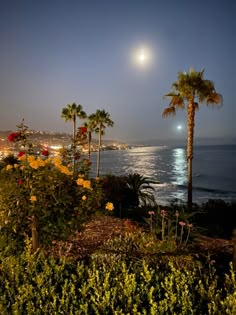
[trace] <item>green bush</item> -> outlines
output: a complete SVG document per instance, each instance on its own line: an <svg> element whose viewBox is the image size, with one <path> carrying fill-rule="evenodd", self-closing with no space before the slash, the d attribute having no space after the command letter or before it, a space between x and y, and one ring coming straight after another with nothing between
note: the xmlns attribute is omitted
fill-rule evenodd
<svg viewBox="0 0 236 315"><path fill-rule="evenodd" d="M148 264L143 260L125 262L124 258L117 260L111 265L100 261L90 260L73 263L66 261L62 258L58 260L51 257L45 257L40 251L32 254L29 245L26 251L19 256L0 257L0 314L108 314L192 314L236 314L236 279L233 271L225 275L225 279L219 279L216 275L214 270L205 266L200 267L198 263L180 268L173 262L168 263L161 271L158 266Z"/></svg>

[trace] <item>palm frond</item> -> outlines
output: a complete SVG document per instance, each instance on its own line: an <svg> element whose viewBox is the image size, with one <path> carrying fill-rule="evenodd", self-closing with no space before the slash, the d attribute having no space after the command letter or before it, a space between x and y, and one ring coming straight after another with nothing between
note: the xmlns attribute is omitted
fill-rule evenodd
<svg viewBox="0 0 236 315"><path fill-rule="evenodd" d="M200 72L202 79L205 71L205 68L203 68Z"/></svg>
<svg viewBox="0 0 236 315"><path fill-rule="evenodd" d="M171 107L174 106L178 108L184 109L185 105L184 103L184 99L179 95L174 97L171 99L169 106L170 105Z"/></svg>
<svg viewBox="0 0 236 315"><path fill-rule="evenodd" d="M166 94L165 94L163 98L170 98L174 97L178 95L176 92L171 92Z"/></svg>
<svg viewBox="0 0 236 315"><path fill-rule="evenodd" d="M176 112L175 108L173 107L169 107L165 109L164 110L162 114L162 117L165 118L172 115L175 116Z"/></svg>
<svg viewBox="0 0 236 315"><path fill-rule="evenodd" d="M156 204L156 202L154 194L151 193L146 191L147 192L141 192L139 196L140 204L140 205L145 206L155 206Z"/></svg>
<svg viewBox="0 0 236 315"><path fill-rule="evenodd" d="M223 101L223 98L221 94L215 92L210 95L209 96L207 99L207 105L211 105L215 106L213 105L221 106Z"/></svg>
<svg viewBox="0 0 236 315"><path fill-rule="evenodd" d="M150 179L137 173L132 173L134 174L128 174L127 178L126 176L127 187L137 196L139 201L141 205L154 205L155 203L154 188L150 185L152 184L156 184L160 182L158 182Z"/></svg>
<svg viewBox="0 0 236 315"><path fill-rule="evenodd" d="M61 117L65 119L67 121L72 120L75 116L80 118L81 119L85 119L87 116L86 112L83 109L82 105L78 105L75 103L71 103L73 104L67 104L67 107L63 108L61 112Z"/></svg>

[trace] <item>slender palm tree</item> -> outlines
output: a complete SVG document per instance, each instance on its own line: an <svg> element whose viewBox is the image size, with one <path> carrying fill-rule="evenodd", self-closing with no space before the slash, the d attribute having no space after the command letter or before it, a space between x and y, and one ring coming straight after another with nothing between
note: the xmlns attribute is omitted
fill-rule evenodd
<svg viewBox="0 0 236 315"><path fill-rule="evenodd" d="M103 109L104 110L98 110L94 113L89 116L89 119L96 133L98 133L98 146L97 165L97 177L99 177L100 167L100 159L101 143L101 139L105 132L105 128L108 127L113 127L114 123L111 119L110 116L110 114Z"/></svg>
<svg viewBox="0 0 236 315"><path fill-rule="evenodd" d="M72 139L73 143L73 165L75 171L75 164L76 146L76 118L78 117L81 119L85 119L87 116L84 110L83 109L82 105L78 105L75 103L72 104L68 104L67 107L63 108L61 112L61 116L66 122L68 121L72 121L73 127L73 135Z"/></svg>
<svg viewBox="0 0 236 315"><path fill-rule="evenodd" d="M94 130L94 123L90 118L90 116L89 116L87 121L84 124L84 125L87 129L88 137L88 158L90 161L91 151L91 147L92 137L92 133Z"/></svg>
<svg viewBox="0 0 236 315"><path fill-rule="evenodd" d="M163 96L170 98L169 108L164 109L163 113L163 117L171 115L175 115L177 109L179 108L184 109L187 102L188 129L187 140L187 151L188 173L188 209L191 210L192 208L192 171L193 149L194 134L195 120L195 111L198 110L199 104L204 103L207 105L221 105L223 99L221 95L216 92L213 81L207 80L204 79L204 68L201 72L196 71L191 67L189 73L179 71L177 81L172 84L171 92Z"/></svg>

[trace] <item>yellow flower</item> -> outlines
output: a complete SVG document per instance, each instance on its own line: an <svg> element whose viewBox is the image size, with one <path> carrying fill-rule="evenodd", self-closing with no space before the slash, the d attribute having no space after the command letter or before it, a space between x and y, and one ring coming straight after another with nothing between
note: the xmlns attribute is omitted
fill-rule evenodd
<svg viewBox="0 0 236 315"><path fill-rule="evenodd" d="M41 158L38 158L37 161L39 168L41 166L45 166L46 163L44 159L43 161Z"/></svg>
<svg viewBox="0 0 236 315"><path fill-rule="evenodd" d="M27 159L27 156L25 154L19 157L18 158L19 161L22 161Z"/></svg>
<svg viewBox="0 0 236 315"><path fill-rule="evenodd" d="M19 164L14 164L14 168L18 168L19 166Z"/></svg>
<svg viewBox="0 0 236 315"><path fill-rule="evenodd" d="M54 160L50 157L48 157L45 161L45 163L48 163L53 161Z"/></svg>
<svg viewBox="0 0 236 315"><path fill-rule="evenodd" d="M33 159L31 155L29 160L28 160L30 167L34 168L35 169L39 169L37 168L45 166L46 162L44 160L40 159L41 158L35 159L33 156Z"/></svg>
<svg viewBox="0 0 236 315"><path fill-rule="evenodd" d="M68 175L72 175L73 173L73 172L69 170L66 166L60 165L56 165L56 166L60 171L62 173Z"/></svg>
<svg viewBox="0 0 236 315"><path fill-rule="evenodd" d="M35 157L32 155L28 156L27 159L28 163L33 163L31 162L35 161Z"/></svg>
<svg viewBox="0 0 236 315"><path fill-rule="evenodd" d="M54 165L58 167L60 164L61 166L61 159L59 157L55 157L53 160Z"/></svg>
<svg viewBox="0 0 236 315"><path fill-rule="evenodd" d="M13 166L9 164L6 166L6 170L9 170L13 168Z"/></svg>
<svg viewBox="0 0 236 315"><path fill-rule="evenodd" d="M91 189L91 184L90 180L84 180L83 183L83 187L89 189Z"/></svg>
<svg viewBox="0 0 236 315"><path fill-rule="evenodd" d="M30 167L32 167L34 169L38 169L39 165L37 160L35 160L29 163Z"/></svg>
<svg viewBox="0 0 236 315"><path fill-rule="evenodd" d="M114 210L114 206L113 203L109 202L107 202L105 208L105 209L110 211Z"/></svg>
<svg viewBox="0 0 236 315"><path fill-rule="evenodd" d="M88 198L85 196L86 195L82 196L82 200L84 201Z"/></svg>
<svg viewBox="0 0 236 315"><path fill-rule="evenodd" d="M84 180L83 178L79 177L76 181L77 185L82 186L83 186Z"/></svg>
<svg viewBox="0 0 236 315"><path fill-rule="evenodd" d="M31 203L32 202L36 202L37 200L36 196L32 195L30 198Z"/></svg>

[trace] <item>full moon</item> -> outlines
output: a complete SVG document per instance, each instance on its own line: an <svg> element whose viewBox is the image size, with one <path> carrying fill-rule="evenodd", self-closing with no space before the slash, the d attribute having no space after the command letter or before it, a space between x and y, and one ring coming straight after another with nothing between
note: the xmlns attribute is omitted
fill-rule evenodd
<svg viewBox="0 0 236 315"><path fill-rule="evenodd" d="M140 49L136 54L136 60L137 64L141 65L142 66L147 65L150 59L149 54L147 49Z"/></svg>
<svg viewBox="0 0 236 315"><path fill-rule="evenodd" d="M182 126L180 125L178 125L177 128L178 130L182 130Z"/></svg>
<svg viewBox="0 0 236 315"><path fill-rule="evenodd" d="M145 54L143 53L142 52L139 56L139 58L140 62L144 62L146 58Z"/></svg>
<svg viewBox="0 0 236 315"><path fill-rule="evenodd" d="M147 46L142 46L134 49L133 50L131 54L131 58L134 65L137 67L144 69L149 68L147 67L151 64L152 58L151 48Z"/></svg>

